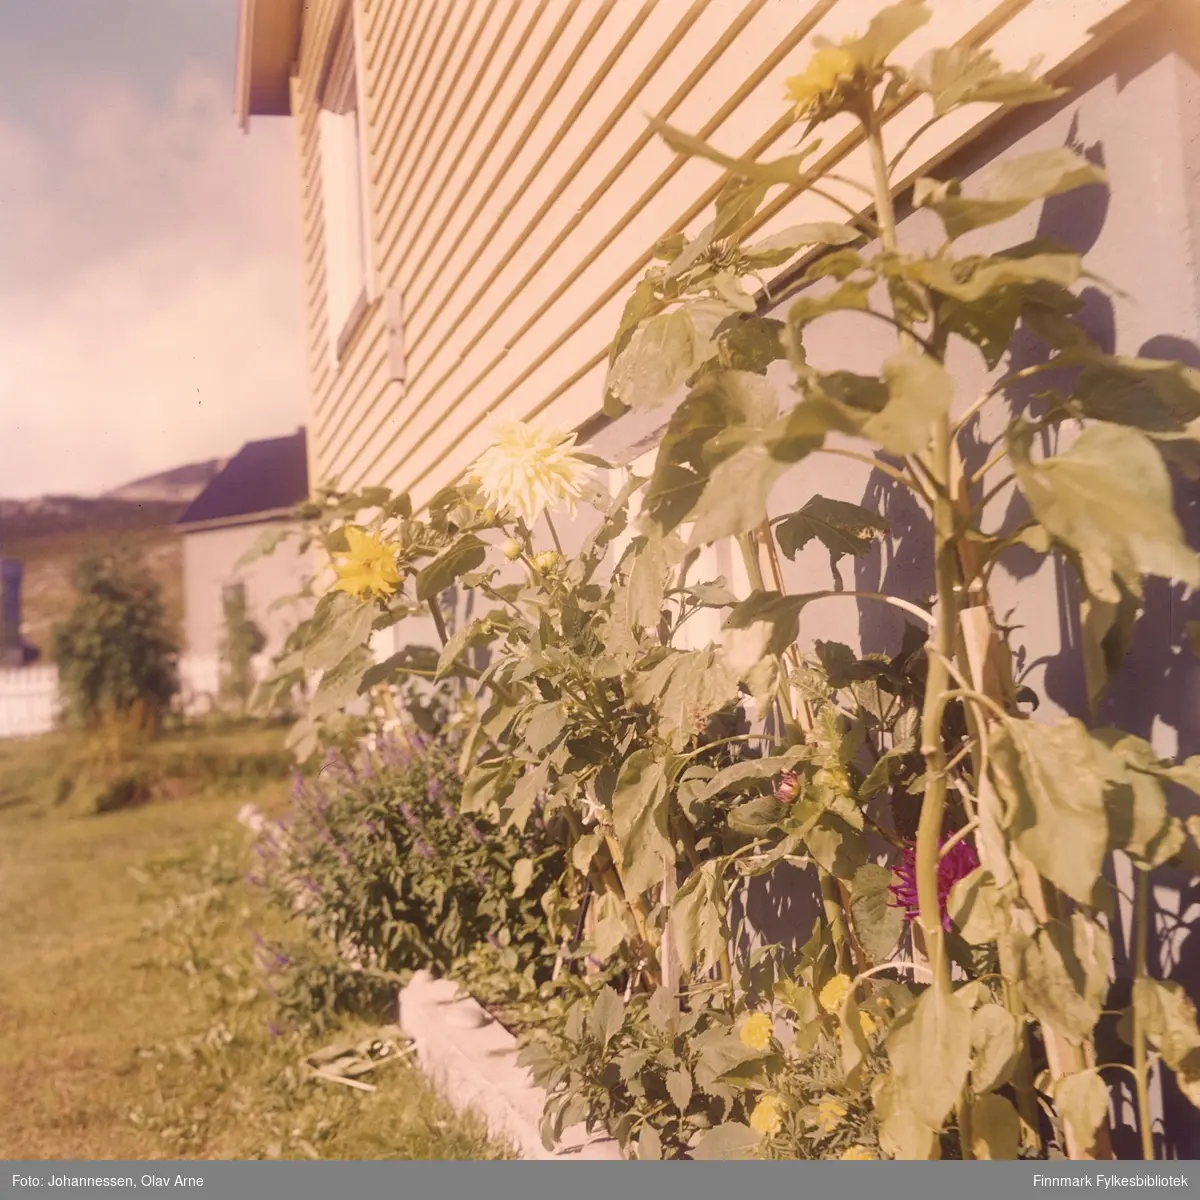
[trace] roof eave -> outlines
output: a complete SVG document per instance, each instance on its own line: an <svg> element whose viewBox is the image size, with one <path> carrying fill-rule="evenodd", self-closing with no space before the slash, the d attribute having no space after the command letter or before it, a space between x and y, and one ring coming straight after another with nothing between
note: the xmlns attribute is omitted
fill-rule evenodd
<svg viewBox="0 0 1200 1200"><path fill-rule="evenodd" d="M194 521L178 520L175 527L183 534L265 523L286 524L298 521L295 507L284 507L257 512L237 514Z"/></svg>
<svg viewBox="0 0 1200 1200"><path fill-rule="evenodd" d="M304 0L239 0L238 38L235 77L235 112L239 126L247 132L251 115L286 116L291 114L290 78L298 55Z"/></svg>

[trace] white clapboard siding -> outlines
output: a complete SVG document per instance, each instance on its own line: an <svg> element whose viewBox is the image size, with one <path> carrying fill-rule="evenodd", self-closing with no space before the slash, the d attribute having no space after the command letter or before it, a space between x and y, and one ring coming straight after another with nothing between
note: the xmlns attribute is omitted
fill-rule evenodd
<svg viewBox="0 0 1200 1200"><path fill-rule="evenodd" d="M540 417L562 428L577 428L599 412L604 359L622 307L657 238L676 229L694 233L704 224L723 175L714 165L677 157L649 128L650 115L669 121L733 153L786 154L798 129L786 121L784 79L805 67L814 35L838 38L863 30L879 0L371 0L313 0L306 12L292 95L300 153L314 480L344 487L383 483L410 490L418 504L463 472L488 441L488 416ZM343 4L353 3L357 22L373 302L340 364L334 365L327 326L317 86L332 28ZM931 46L955 43L990 46L1006 64L1025 66L1035 49L1049 73L1098 46L1127 0L931 0L935 18L900 49L908 64ZM904 162L910 173L929 165L980 131L995 110L982 105L954 116L920 139ZM824 129L820 168L859 182L867 178L866 156L850 119ZM844 216L828 200L779 188L760 222L764 234L799 221ZM894 115L885 134L892 149L901 146L927 115L918 102ZM399 370L387 314L403 310L404 370ZM854 187L826 180L829 191L862 207Z"/></svg>

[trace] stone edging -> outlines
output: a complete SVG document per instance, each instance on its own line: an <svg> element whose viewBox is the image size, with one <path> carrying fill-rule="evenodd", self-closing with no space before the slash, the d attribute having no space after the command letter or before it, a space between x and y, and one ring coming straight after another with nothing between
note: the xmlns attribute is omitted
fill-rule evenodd
<svg viewBox="0 0 1200 1200"><path fill-rule="evenodd" d="M473 1109L486 1121L489 1135L511 1143L521 1159L538 1160L574 1159L621 1160L623 1156L615 1139L600 1133L588 1134L581 1125L568 1129L554 1151L545 1150L538 1132L546 1094L534 1084L529 1069L517 1065L516 1039L472 998L461 994L455 982L434 979L427 971L419 971L399 995L399 1023L416 1047L417 1062L448 1101L458 1110Z"/></svg>

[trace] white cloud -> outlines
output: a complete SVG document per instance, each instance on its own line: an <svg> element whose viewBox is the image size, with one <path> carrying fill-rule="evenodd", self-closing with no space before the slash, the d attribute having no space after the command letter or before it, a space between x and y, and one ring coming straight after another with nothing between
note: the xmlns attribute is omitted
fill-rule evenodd
<svg viewBox="0 0 1200 1200"><path fill-rule="evenodd" d="M55 90L35 118L16 122L0 114L0 211L6 260L0 280L0 495L95 491L194 459L231 453L248 439L288 432L304 420L306 385L300 283L300 243L294 143L290 121L259 120L249 138L236 130L226 89L208 72L193 68L181 73L167 103L156 106L129 85L114 79L75 80Z"/></svg>

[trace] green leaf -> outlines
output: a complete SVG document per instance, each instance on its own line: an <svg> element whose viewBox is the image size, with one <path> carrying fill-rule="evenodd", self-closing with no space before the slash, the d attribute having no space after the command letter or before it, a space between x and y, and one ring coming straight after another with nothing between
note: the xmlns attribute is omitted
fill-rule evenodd
<svg viewBox="0 0 1200 1200"><path fill-rule="evenodd" d="M858 505L817 495L809 499L800 510L788 516L774 528L781 552L791 561L815 537L829 550L834 563L846 555L859 556L868 552L873 542L889 532L889 524L882 516Z"/></svg>
<svg viewBox="0 0 1200 1200"><path fill-rule="evenodd" d="M603 986L596 995L589 1019L589 1029L593 1037L600 1041L606 1049L610 1042L623 1027L625 1015L625 1005L617 993L610 986Z"/></svg>
<svg viewBox="0 0 1200 1200"><path fill-rule="evenodd" d="M547 760L535 765L527 765L523 773L513 788L504 805L503 817L506 825L522 831L527 823L535 802L548 783L550 766Z"/></svg>
<svg viewBox="0 0 1200 1200"><path fill-rule="evenodd" d="M971 1058L971 1009L955 994L943 994L940 989L930 988L895 1020L887 1039L886 1048L905 1101L911 1108L913 1115L926 1127L939 1131L956 1103L967 1080Z"/></svg>
<svg viewBox="0 0 1200 1200"><path fill-rule="evenodd" d="M642 410L657 408L683 385L694 367L696 346L696 331L688 309L682 308L652 317L637 329L610 369L605 389L626 407Z"/></svg>
<svg viewBox="0 0 1200 1200"><path fill-rule="evenodd" d="M1060 1119L1082 1146L1091 1150L1095 1148L1096 1134L1107 1119L1109 1110L1109 1091L1097 1069L1086 1069L1075 1073L1059 1077L1052 1082L1051 1094Z"/></svg>
<svg viewBox="0 0 1200 1200"><path fill-rule="evenodd" d="M406 674L430 676L435 672L439 663L439 654L428 646L409 645L370 669L364 676L364 691L378 684Z"/></svg>
<svg viewBox="0 0 1200 1200"><path fill-rule="evenodd" d="M995 1090L1009 1081L1021 1052L1021 1027L1016 1017L999 1004L985 1003L972 1014L971 1035L973 1058L971 1070L971 1084L974 1094L979 1095Z"/></svg>
<svg viewBox="0 0 1200 1200"><path fill-rule="evenodd" d="M652 671L637 676L631 690L635 701L656 709L659 735L675 750L681 750L704 729L712 715L729 705L738 695L738 677L726 664L716 647L705 650L672 654Z"/></svg>
<svg viewBox="0 0 1200 1200"><path fill-rule="evenodd" d="M771 363L787 357L781 339L784 323L774 319L755 316L738 320L728 328L722 327L717 334L717 361L721 368L739 372L751 372L764 375Z"/></svg>
<svg viewBox="0 0 1200 1200"><path fill-rule="evenodd" d="M1157 450L1147 438L1131 429L1102 424L1085 429L1067 452L1035 463L1029 458L1030 428L1018 422L1010 431L1009 444L1015 472L1034 516L1058 543L1068 548L1079 561L1087 591L1094 597L1115 604L1121 600L1117 579L1133 594L1140 594L1142 576L1151 575L1200 587L1200 561L1187 544L1174 513L1171 480Z"/></svg>
<svg viewBox="0 0 1200 1200"><path fill-rule="evenodd" d="M717 963L728 943L727 903L721 870L721 860L709 859L687 878L675 896L670 913L670 923L683 967L705 970Z"/></svg>
<svg viewBox="0 0 1200 1200"><path fill-rule="evenodd" d="M673 536L647 539L636 552L629 571L628 592L628 620L632 631L657 629L661 618L665 593L673 568L678 566L684 556L684 547L681 540Z"/></svg>
<svg viewBox="0 0 1200 1200"><path fill-rule="evenodd" d="M992 874L981 867L954 883L947 901L947 911L964 941L973 946L982 946L996 940L1004 928L1004 918L997 889Z"/></svg>
<svg viewBox="0 0 1200 1200"><path fill-rule="evenodd" d="M775 266L786 262L801 250L818 245L837 246L850 244L859 240L862 234L851 226L834 222L816 222L796 225L785 229L753 245L744 247L742 252L754 267Z"/></svg>
<svg viewBox="0 0 1200 1200"><path fill-rule="evenodd" d="M732 670L742 676L765 655L780 655L797 639L799 627L799 615L806 602L804 597L784 596L777 592L756 591L731 611L723 623L726 657Z"/></svg>
<svg viewBox="0 0 1200 1200"><path fill-rule="evenodd" d="M956 260L933 258L905 264L903 268L904 276L962 304L974 304L1008 288L1026 288L1040 284L1052 284L1068 289L1078 281L1082 268L1078 254L1046 251L1017 254L1018 248L1011 248L1006 255L977 256Z"/></svg>
<svg viewBox="0 0 1200 1200"><path fill-rule="evenodd" d="M942 219L949 239L954 240L973 230L1012 217L1032 203L1088 184L1103 183L1104 172L1067 147L1057 147L1014 158L1000 159L985 171L981 198L961 196L957 190L927 179L918 180L914 189L914 204L934 208Z"/></svg>
<svg viewBox="0 0 1200 1200"><path fill-rule="evenodd" d="M295 535L296 531L292 526L285 525L269 528L261 533L251 546L236 562L233 569L234 574L238 574L246 567L262 558L270 556L288 538Z"/></svg>
<svg viewBox="0 0 1200 1200"><path fill-rule="evenodd" d="M323 673L314 695L310 702L307 715L310 721L314 721L343 709L355 700L362 690L365 676L376 661L367 646L359 646L340 661L337 665Z"/></svg>
<svg viewBox="0 0 1200 1200"><path fill-rule="evenodd" d="M846 43L846 47L858 62L873 67L882 65L899 45L931 19L931 11L922 0L900 0L879 10L870 21L867 31L861 36Z"/></svg>
<svg viewBox="0 0 1200 1200"><path fill-rule="evenodd" d="M1004 804L1003 824L1019 850L1043 876L1080 903L1092 905L1104 858L1109 848L1109 821L1105 800L1106 780L1121 768L1110 750L1074 718L1047 725L1009 718L999 726L993 739L989 764L993 781Z"/></svg>
<svg viewBox="0 0 1200 1200"><path fill-rule="evenodd" d="M1134 981L1133 1002L1151 1045L1160 1053L1165 1064L1174 1072L1178 1087L1196 1107L1200 1109L1200 1029L1197 1024L1197 1009L1181 985L1173 981L1160 981L1143 977Z"/></svg>
<svg viewBox="0 0 1200 1200"><path fill-rule="evenodd" d="M463 534L419 572L416 578L416 591L417 599L424 602L437 597L463 575L479 567L486 560L487 548L483 542L473 534Z"/></svg>
<svg viewBox="0 0 1200 1200"><path fill-rule="evenodd" d="M802 295L788 308L787 327L793 337L795 346L801 346L804 327L812 321L835 312L849 311L864 311L868 309L870 292L875 282L874 278L863 280L845 280L836 287L819 295Z"/></svg>
<svg viewBox="0 0 1200 1200"><path fill-rule="evenodd" d="M1033 65L1026 71L1005 71L989 50L966 46L933 49L916 64L912 76L919 87L934 98L934 116L942 116L959 106L971 103L994 103L1010 106L1040 102L1058 97L1065 92L1039 80L1032 75Z"/></svg>
<svg viewBox="0 0 1200 1200"><path fill-rule="evenodd" d="M1135 427L1153 436L1176 434L1197 437L1196 423L1200 418L1200 370L1178 362L1133 357L1109 356L1086 344L1072 347L1055 358L1054 362L1083 367L1072 389L1070 401L1083 415L1098 420Z"/></svg>
<svg viewBox="0 0 1200 1200"><path fill-rule="evenodd" d="M662 121L652 120L651 127L657 131L672 150L687 157L700 157L713 162L739 177L770 184L794 184L800 182L803 176L802 165L818 149L819 143L813 142L798 154L763 162L731 156L717 150L701 139L677 129Z"/></svg>
<svg viewBox="0 0 1200 1200"><path fill-rule="evenodd" d="M515 862L512 869L513 885L512 895L519 898L524 895L532 882L534 870L534 862L528 858L521 858Z"/></svg>
<svg viewBox="0 0 1200 1200"><path fill-rule="evenodd" d="M728 813L727 819L730 829L754 837L760 837L779 827L791 811L791 806L780 802L772 796L762 796L735 806Z"/></svg>
<svg viewBox="0 0 1200 1200"><path fill-rule="evenodd" d="M1080 912L1074 912L1069 922L1054 919L1031 935L1019 937L1017 947L1019 964L1018 989L1027 1008L1039 1020L1059 1030L1074 1044L1079 1044L1090 1035L1100 1017L1112 962L1111 939L1101 926Z"/></svg>
<svg viewBox="0 0 1200 1200"><path fill-rule="evenodd" d="M885 867L867 863L855 872L851 887L851 915L857 939L872 961L877 963L886 960L894 949L903 930L904 922L903 912L891 903L890 887L893 881L892 873Z"/></svg>
<svg viewBox="0 0 1200 1200"><path fill-rule="evenodd" d="M786 454L786 447L794 447L801 456L820 445L826 432L835 431L872 440L890 453L906 456L926 447L931 421L948 410L953 394L953 384L944 368L929 356L905 353L889 358L883 365L883 380L844 371L822 374L811 371L800 375L807 397L772 430L767 442L774 454Z"/></svg>
<svg viewBox="0 0 1200 1200"><path fill-rule="evenodd" d="M1017 1112L1008 1099L994 1094L988 1094L978 1098L972 1106L971 1113L972 1144L975 1158L981 1160L1012 1160L1018 1157L1020 1143L1021 1123Z"/></svg>
<svg viewBox="0 0 1200 1200"><path fill-rule="evenodd" d="M744 1159L753 1157L762 1140L760 1135L743 1123L734 1121L719 1125L705 1132L691 1151L691 1158L698 1160L715 1160Z"/></svg>
<svg viewBox="0 0 1200 1200"><path fill-rule="evenodd" d="M662 1150L661 1139L656 1129L650 1122L646 1121L642 1125L639 1135L638 1148L638 1161L659 1161L662 1157Z"/></svg>
<svg viewBox="0 0 1200 1200"><path fill-rule="evenodd" d="M724 371L703 376L674 413L660 442L654 472L644 499L645 514L663 534L676 528L696 507L716 466L735 453L739 445L753 440L754 431L766 428L778 413L778 401L772 384L755 374L739 371Z"/></svg>
<svg viewBox="0 0 1200 1200"><path fill-rule="evenodd" d="M718 772L709 782L701 794L700 799L705 801L732 789L745 782L771 779L794 767L796 763L808 757L810 752L807 747L796 747L781 755L752 759L736 763Z"/></svg>
<svg viewBox="0 0 1200 1200"><path fill-rule="evenodd" d="M898 1160L935 1160L940 1156L939 1129L931 1129L916 1116L908 1102L906 1093L895 1076L883 1076L877 1082L872 1094L880 1127L880 1145L885 1153Z"/></svg>
<svg viewBox="0 0 1200 1200"><path fill-rule="evenodd" d="M334 593L318 625L317 635L303 650L303 669L312 672L326 670L338 666L353 650L367 646L378 610L372 602L361 603L344 593Z"/></svg>
<svg viewBox="0 0 1200 1200"><path fill-rule="evenodd" d="M668 794L664 765L648 750L638 750L625 759L621 766L613 796L613 820L623 859L620 869L622 882L628 896L633 897L662 881L665 864L674 860L674 849L668 834Z"/></svg>
<svg viewBox="0 0 1200 1200"><path fill-rule="evenodd" d="M561 700L537 705L532 709L523 731L524 742L534 754L539 754L546 750L562 733L566 724L566 714Z"/></svg>
<svg viewBox="0 0 1200 1200"><path fill-rule="evenodd" d="M682 1066L674 1070L668 1072L666 1076L666 1087L671 1099L681 1113L686 1113L693 1093L693 1083L691 1074L686 1067Z"/></svg>

